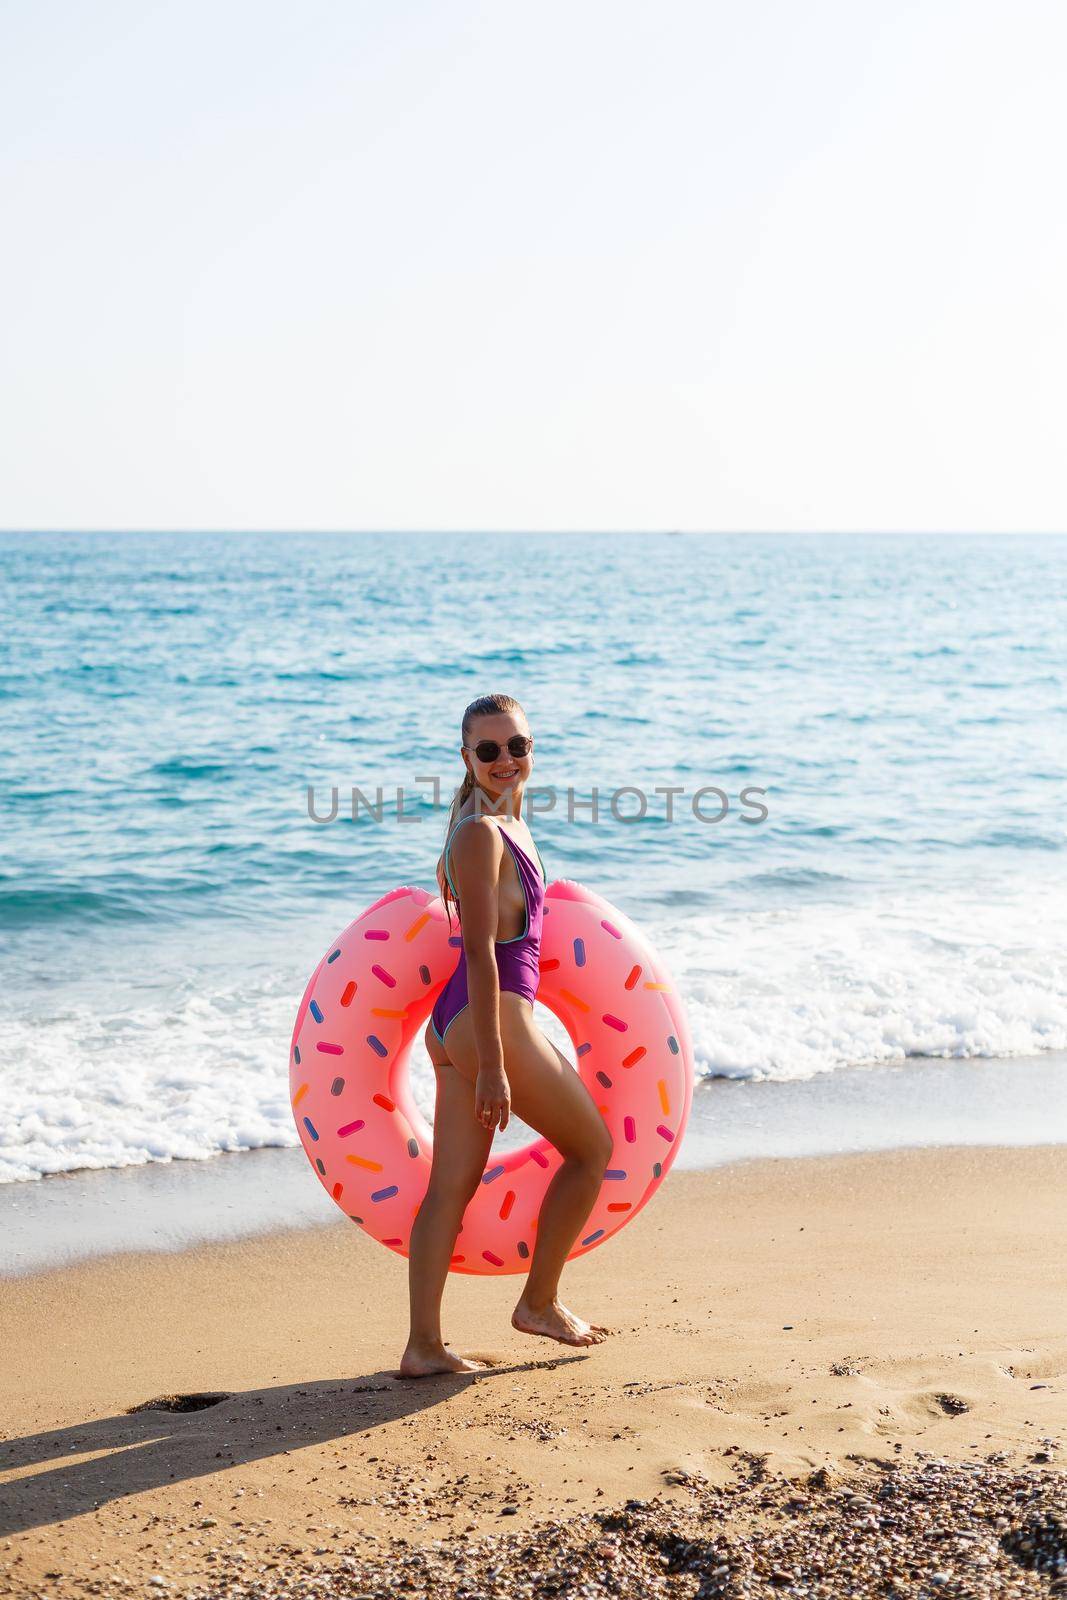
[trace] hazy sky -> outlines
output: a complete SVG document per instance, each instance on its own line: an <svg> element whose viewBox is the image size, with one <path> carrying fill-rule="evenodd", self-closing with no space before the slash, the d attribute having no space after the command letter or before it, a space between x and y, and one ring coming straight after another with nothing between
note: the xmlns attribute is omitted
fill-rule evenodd
<svg viewBox="0 0 1067 1600"><path fill-rule="evenodd" d="M1065 202L1067 11L1061 0L729 0L488 0L481 5L445 0L128 0L0 0L0 289L0 526L531 529L1067 529L1067 208Z"/></svg>

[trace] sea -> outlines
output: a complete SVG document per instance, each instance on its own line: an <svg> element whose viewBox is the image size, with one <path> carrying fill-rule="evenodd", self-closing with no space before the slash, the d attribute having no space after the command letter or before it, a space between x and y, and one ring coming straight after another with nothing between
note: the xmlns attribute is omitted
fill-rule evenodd
<svg viewBox="0 0 1067 1600"><path fill-rule="evenodd" d="M527 817L549 875L590 885L644 928L683 993L700 1080L737 1086L750 1109L772 1084L795 1105L817 1085L885 1084L884 1096L915 1097L946 1063L1029 1060L1067 1050L1067 897L1063 787L1067 765L1067 538L1055 536L572 534L193 534L74 532L0 535L0 955L3 1029L0 1068L0 1182L13 1185L86 1169L203 1161L220 1153L297 1145L288 1092L288 1041L305 982L331 941L363 908L400 883L433 888L450 799L462 777L460 714L480 694L506 691L522 704L536 741ZM416 1099L432 1115L432 1071L419 1049L412 1067ZM881 1116L865 1088L865 1117Z"/></svg>

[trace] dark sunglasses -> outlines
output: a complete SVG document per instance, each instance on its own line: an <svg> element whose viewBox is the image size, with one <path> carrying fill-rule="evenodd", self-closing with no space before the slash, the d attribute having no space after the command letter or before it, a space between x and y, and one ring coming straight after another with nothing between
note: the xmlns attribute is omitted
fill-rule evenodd
<svg viewBox="0 0 1067 1600"><path fill-rule="evenodd" d="M499 743L489 740L483 740L473 747L467 746L462 747L473 751L481 763L489 763L495 761L501 753L502 747ZM533 742L531 737L516 735L507 740L507 750L516 759L524 758L529 754Z"/></svg>

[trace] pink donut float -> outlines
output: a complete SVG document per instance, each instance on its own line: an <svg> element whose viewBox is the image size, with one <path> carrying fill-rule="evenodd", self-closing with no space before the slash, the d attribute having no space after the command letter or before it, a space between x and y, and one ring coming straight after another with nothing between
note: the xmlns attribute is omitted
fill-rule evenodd
<svg viewBox="0 0 1067 1600"><path fill-rule="evenodd" d="M408 1071L411 1047L458 960L461 934L450 932L442 900L417 887L400 887L370 906L331 945L309 982L297 1015L290 1053L290 1097L301 1143L320 1181L343 1212L378 1241L406 1257L411 1226L427 1187L432 1157L432 1132L411 1098ZM688 1121L693 1083L691 1042L682 1003L664 963L629 919L597 894L575 882L560 879L546 893L537 999L558 1017L573 1042L578 1070L604 1117L615 1144L599 1195L568 1259L584 1254L615 1234L643 1207L670 1171ZM548 1140L539 1139L490 1159L466 1211L450 1265L454 1272L490 1275L527 1271L543 1195L562 1158Z"/></svg>

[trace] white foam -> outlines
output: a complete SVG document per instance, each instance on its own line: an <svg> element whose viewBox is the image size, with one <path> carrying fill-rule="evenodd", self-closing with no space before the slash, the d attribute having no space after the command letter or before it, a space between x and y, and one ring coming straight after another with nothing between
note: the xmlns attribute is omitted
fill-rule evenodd
<svg viewBox="0 0 1067 1600"><path fill-rule="evenodd" d="M1026 1055L1067 1048L1067 899L1055 884L1031 884L1024 889L1002 891L995 902L915 892L886 895L865 906L797 905L783 911L735 912L681 922L673 931L661 925L653 931L685 996L698 1068L704 1073L739 1078L798 1079L860 1063L891 1062L910 1057L976 1057Z"/></svg>
<svg viewBox="0 0 1067 1600"><path fill-rule="evenodd" d="M11 1055L0 1122L0 1181L31 1178L76 1168L138 1165L149 1161L204 1158L218 1152L297 1143L288 1096L287 1047L296 1007L291 992L268 992L265 980L241 988L188 996L173 1008L156 1003L141 1004L107 1018L82 1004L47 1022L17 1021L7 1032Z"/></svg>
<svg viewBox="0 0 1067 1600"><path fill-rule="evenodd" d="M739 1078L796 1080L862 1063L900 1061L907 1056L964 1057L1034 1054L1067 1047L1067 902L1055 884L1032 883L983 898L903 892L860 906L796 905L787 910L715 912L668 922L640 916L639 906L624 904L662 952L685 997L698 1072ZM228 944L226 959L195 952L205 965L157 993L148 982L151 963L138 956L134 981L123 987L114 968L96 996L83 984L65 1006L43 1017L30 1009L7 1022L4 1092L0 1115L0 1182L82 1168L127 1166L298 1142L288 1098L288 1045L305 977L296 955L322 949L321 932L257 944L257 966ZM433 1077L417 1045L413 1091L425 1116L432 1116Z"/></svg>

